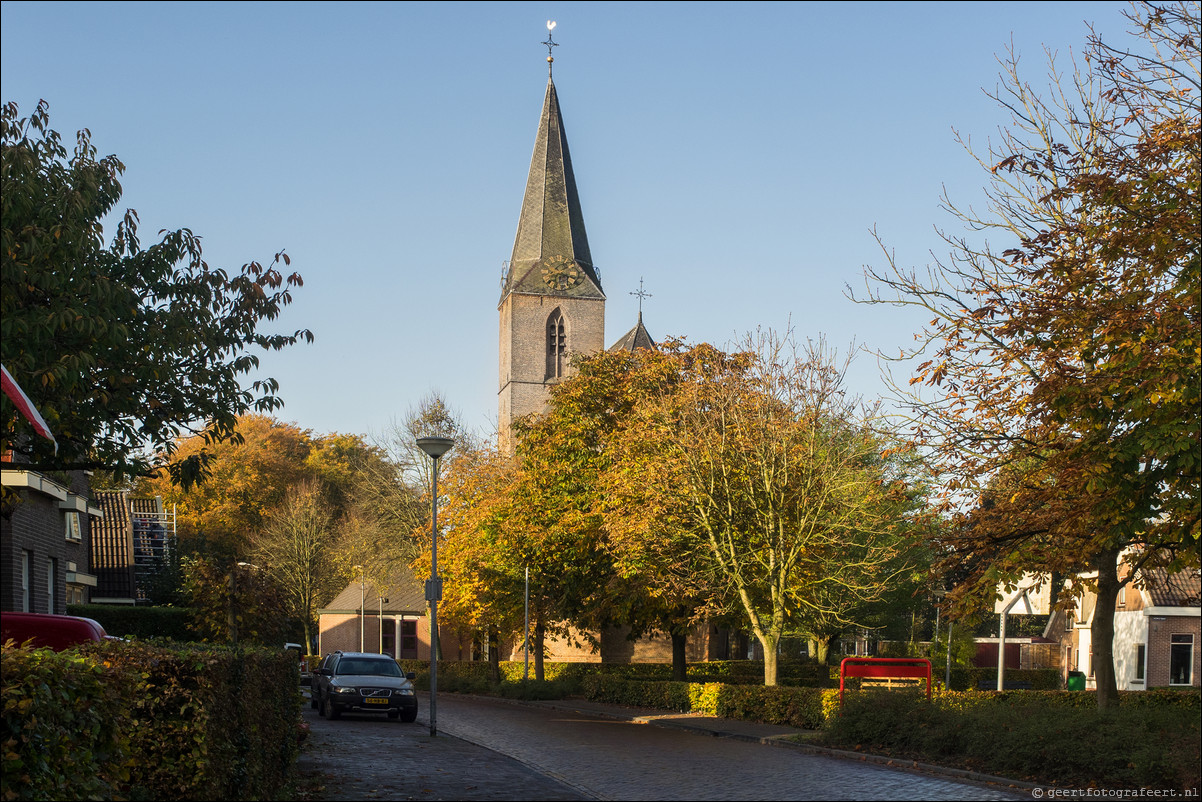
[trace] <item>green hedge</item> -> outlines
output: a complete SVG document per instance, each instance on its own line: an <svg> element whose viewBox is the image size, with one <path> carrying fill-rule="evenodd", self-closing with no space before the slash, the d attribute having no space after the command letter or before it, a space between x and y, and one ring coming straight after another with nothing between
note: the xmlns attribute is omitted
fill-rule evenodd
<svg viewBox="0 0 1202 802"><path fill-rule="evenodd" d="M178 641L200 641L200 637L193 629L193 611L189 608L124 605L84 604L67 605L67 614L94 619L103 626L107 634L119 637L133 637L142 639L163 638Z"/></svg>
<svg viewBox="0 0 1202 802"><path fill-rule="evenodd" d="M58 654L46 650L6 649L3 654L4 749L4 799L90 799L99 798L223 800L273 798L288 781L297 752L301 700L295 658L280 651L186 644L169 647L134 641L94 644Z"/></svg>
<svg viewBox="0 0 1202 802"><path fill-rule="evenodd" d="M3 748L1 795L5 800L106 799L119 797L118 789L126 784L131 753L128 728L115 726L138 685L136 674L112 671L95 659L72 651L56 652L46 649L5 648L0 656L3 709L0 737Z"/></svg>
<svg viewBox="0 0 1202 802"><path fill-rule="evenodd" d="M637 681L601 674L585 677L582 684L585 697L591 701L683 712L692 712L721 717L792 726L805 729L816 729L823 724L823 699L833 694L837 700L837 691L826 689L777 686L772 687L715 683L688 683L665 681Z"/></svg>
<svg viewBox="0 0 1202 802"><path fill-rule="evenodd" d="M600 675L641 681L671 681L671 664L617 664L549 661L544 663L544 678L548 681L557 681L573 687L587 676ZM687 664L687 680L695 683L716 682L731 684L763 685L763 663L759 661L712 661ZM451 690L452 686L482 692L488 691L488 663L483 661L439 661L439 687ZM830 684L828 667L801 661L782 661L778 675L778 684L824 687ZM501 661L500 667L502 682L521 682L525 673L525 661ZM400 660L403 671L417 673L419 688L428 688L429 662L424 660ZM534 678L534 664L530 662L529 677Z"/></svg>
<svg viewBox="0 0 1202 802"><path fill-rule="evenodd" d="M846 694L843 716L832 715L821 739L825 745L943 764L1043 783L1112 788L1197 788L1199 781L1199 713L1201 697L1198 692L1124 692L1118 710L1097 711L1095 694L1078 692L952 692L937 694L929 704L922 695L910 692L866 691Z"/></svg>

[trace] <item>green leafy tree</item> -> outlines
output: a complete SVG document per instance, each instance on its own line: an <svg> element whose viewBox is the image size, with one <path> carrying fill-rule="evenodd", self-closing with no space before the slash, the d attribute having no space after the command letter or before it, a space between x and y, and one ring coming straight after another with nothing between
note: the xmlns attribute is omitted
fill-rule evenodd
<svg viewBox="0 0 1202 802"><path fill-rule="evenodd" d="M1202 350L1200 346L1199 127L1199 6L1196 2L1136 4L1129 14L1135 41L1119 49L1091 35L1085 53L1088 70L1063 79L1052 65L1050 100L1043 99L1019 74L1017 56L1006 57L997 100L1012 116L1000 139L977 159L989 174L990 213L982 215L947 204L967 228L1001 238L1002 250L949 234L950 255L921 274L897 268L869 272L873 301L917 306L930 321L912 354L926 356L911 382L925 391L907 395L914 434L930 451L940 474L943 508L953 522L937 545L945 556L940 567L959 582L953 594L962 608L991 602L1001 584L1012 589L1028 571L1077 578L1070 587L1097 591L1092 645L1100 708L1118 704L1112 652L1114 607L1121 585L1145 578L1145 569L1162 565L1170 574L1199 566ZM1132 564L1126 580L1117 579L1120 558Z"/></svg>
<svg viewBox="0 0 1202 802"><path fill-rule="evenodd" d="M170 459L180 438L197 433L210 445L234 435L238 416L250 411L270 412L282 406L273 378L242 383L259 365L258 350L273 351L313 338L307 329L287 334L264 333L262 325L278 316L302 282L298 273L284 274L290 259L281 251L268 266L252 261L234 272L210 267L203 259L200 238L187 229L166 232L147 248L140 244L135 211L127 211L106 246L101 222L120 202L123 165L114 155L98 159L88 130L80 131L70 156L59 133L49 127L48 105L43 100L30 117L20 119L16 103L2 109L2 244L0 248L0 345L3 363L44 416L58 444L36 436L6 397L0 403L0 441L26 465L39 469L104 469L129 478L167 465L174 480L187 485L204 475L209 452L203 447L181 460Z"/></svg>
<svg viewBox="0 0 1202 802"><path fill-rule="evenodd" d="M777 646L784 632L812 614L842 615L851 623L849 604L866 605L883 598L912 568L909 546L922 506L913 478L868 425L870 413L846 396L842 386L845 368L820 342L797 351L791 342L766 332L733 357L703 346L686 356L683 379L657 398L643 437L664 444L664 459L641 462L641 473L630 486L674 489L644 494L648 506L668 500L660 509L679 521L670 531L671 539L693 538L682 553L705 559L725 583L765 653L765 685L776 684Z"/></svg>

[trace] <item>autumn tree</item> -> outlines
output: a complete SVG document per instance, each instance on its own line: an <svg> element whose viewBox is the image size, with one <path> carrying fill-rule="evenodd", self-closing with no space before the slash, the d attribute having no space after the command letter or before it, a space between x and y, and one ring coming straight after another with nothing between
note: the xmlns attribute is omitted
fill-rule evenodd
<svg viewBox="0 0 1202 802"><path fill-rule="evenodd" d="M204 260L199 237L187 229L166 232L147 248L140 243L136 212L127 210L106 246L101 221L118 206L124 165L113 155L98 159L89 131L80 130L70 157L59 133L49 127L48 106L43 100L29 117L20 119L16 103L2 109L2 246L0 250L0 343L3 364L31 398L53 432L57 445L37 436L6 396L0 403L0 441L24 466L43 470L106 469L126 478L167 466L175 480L188 485L204 474L210 450L202 446L182 459L171 459L178 441L195 433L209 445L235 435L238 416L251 412L268 413L281 407L276 380L243 381L259 367L259 352L278 350L313 337L306 329L286 334L264 333L264 324L277 318L302 282L298 273L285 274L290 259L281 251L268 266L253 261L234 271L210 267Z"/></svg>
<svg viewBox="0 0 1202 802"><path fill-rule="evenodd" d="M544 638L549 632L566 637L582 637L599 646L592 634L611 626L629 626L633 637L659 628L661 616L653 611L650 598L635 575L618 571L607 543L601 508L603 490L601 478L614 462L613 437L624 424L640 394L635 390L638 354L605 352L574 360L572 377L553 387L545 412L516 421L514 466L507 523L523 536L516 549L524 565L530 567L533 644L539 676Z"/></svg>
<svg viewBox="0 0 1202 802"><path fill-rule="evenodd" d="M312 649L316 639L317 609L343 588L344 580L331 557L336 545L337 530L334 507L320 485L314 479L290 486L283 501L267 513L263 528L254 540L252 559L271 576L282 590L289 614L303 626L306 648Z"/></svg>
<svg viewBox="0 0 1202 802"><path fill-rule="evenodd" d="M707 346L688 348L682 341L671 339L660 343L657 349L601 355L582 364L581 375L596 373L613 375L606 383L624 399L621 405L602 399L603 408L622 412L606 418L606 456L593 506L601 517L604 547L612 558L616 575L621 580L619 602L633 635L660 631L672 639L673 679L683 681L687 673L686 655L687 635L694 625L722 618L730 608L729 584L714 565L690 515L687 488L672 475L671 439L664 436L664 429L678 426L679 417L671 406L686 376L695 373L694 364L722 356Z"/></svg>
<svg viewBox="0 0 1202 802"><path fill-rule="evenodd" d="M705 346L689 356L684 379L659 397L642 436L664 444L664 459L642 463L641 485L648 488L674 487L681 496L668 507L677 520L672 536L692 535L691 552L703 557L725 581L765 654L765 685L776 683L777 644L788 625L809 611L833 612L830 596L869 602L883 597L910 568L907 545L921 503L912 481L869 425L870 412L848 397L842 383L846 368L821 342L796 350L790 341L766 332L741 354L727 355ZM655 503L656 494L647 493L647 503Z"/></svg>
<svg viewBox="0 0 1202 802"><path fill-rule="evenodd" d="M997 143L975 157L988 172L989 213L979 215L948 202L948 208L967 228L1000 239L1000 246L963 235L945 235L951 253L922 274L897 267L868 271L871 301L917 306L931 321L908 356L924 354L911 383L923 391L905 394L913 431L929 450L942 478L943 508L954 524L938 542L945 555L941 568L961 581L953 594L961 606L991 601L1001 584L1011 588L1029 571L1076 577L1072 589L1097 591L1092 648L1100 708L1118 704L1112 650L1114 605L1121 585L1144 580L1148 568L1159 566L1171 573L1199 566L1200 305L1199 190L1199 5L1138 3L1129 14L1134 38L1123 48L1089 36L1083 70L1063 79L1051 59L1051 87L1045 99L1020 77L1017 55L1004 57L1001 89L992 96L1011 116ZM1122 582L1117 577L1120 558L1133 569Z"/></svg>
<svg viewBox="0 0 1202 802"><path fill-rule="evenodd" d="M206 443L203 435L186 438L176 444L172 459L179 461L187 460L203 450L208 452L209 481L185 488L174 483L167 473L142 480L137 487L141 495L161 496L166 504L176 508L180 540L185 550L202 539L208 547L244 560L252 551L254 537L262 530L269 511L283 503L290 488L314 476L306 465L313 447L313 434L294 425L260 415L246 415L239 418L234 430L239 437L212 444Z"/></svg>
<svg viewBox="0 0 1202 802"><path fill-rule="evenodd" d="M526 566L522 558L523 533L510 523L510 507L516 464L511 457L492 448L475 445L461 450L440 486L446 490L439 511L444 533L439 552L439 571L444 580L444 594L439 612L448 621L462 627L486 632L489 642L490 673L494 682L500 682L499 665L501 633L520 631L524 625L524 573ZM418 570L429 576L429 558L425 554L418 564Z"/></svg>

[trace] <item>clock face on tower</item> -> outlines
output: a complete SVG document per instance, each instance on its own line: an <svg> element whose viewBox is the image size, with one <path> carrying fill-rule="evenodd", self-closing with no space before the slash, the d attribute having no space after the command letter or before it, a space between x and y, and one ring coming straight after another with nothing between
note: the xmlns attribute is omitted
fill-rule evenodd
<svg viewBox="0 0 1202 802"><path fill-rule="evenodd" d="M569 258L561 257L552 257L546 261L541 271L541 276L545 285L552 290L565 291L580 284L584 276L583 271L579 265Z"/></svg>

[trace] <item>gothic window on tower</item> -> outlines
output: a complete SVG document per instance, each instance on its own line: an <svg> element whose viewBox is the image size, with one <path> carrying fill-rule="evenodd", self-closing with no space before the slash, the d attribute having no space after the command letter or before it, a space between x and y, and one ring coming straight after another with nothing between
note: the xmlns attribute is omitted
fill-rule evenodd
<svg viewBox="0 0 1202 802"><path fill-rule="evenodd" d="M557 309L548 317L547 328L546 353L546 380L563 378L567 365L567 346L565 320L561 311Z"/></svg>

